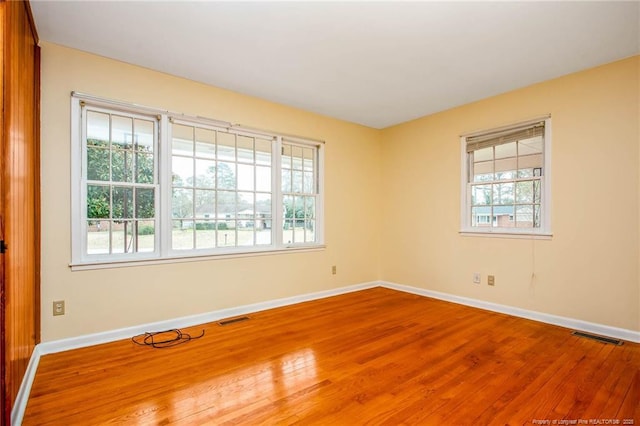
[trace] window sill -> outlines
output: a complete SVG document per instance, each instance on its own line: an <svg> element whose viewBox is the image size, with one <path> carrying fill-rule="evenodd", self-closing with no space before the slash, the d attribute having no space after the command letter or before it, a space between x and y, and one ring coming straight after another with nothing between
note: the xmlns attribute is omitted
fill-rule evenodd
<svg viewBox="0 0 640 426"><path fill-rule="evenodd" d="M327 245L314 245L288 248L243 252L230 252L218 254L194 255L179 255L168 257L160 258L108 261L88 261L72 263L69 266L72 271L79 271L99 269L106 269L155 265L178 263L208 261L212 260L227 259L273 255L278 255L288 253L296 253L320 251L325 249Z"/></svg>
<svg viewBox="0 0 640 426"><path fill-rule="evenodd" d="M465 229L460 231L459 232L461 236L468 237L481 237L496 238L519 239L525 239L532 240L530 239L545 240L552 240L553 234L549 232L517 232L495 231L490 232L486 231L481 231Z"/></svg>

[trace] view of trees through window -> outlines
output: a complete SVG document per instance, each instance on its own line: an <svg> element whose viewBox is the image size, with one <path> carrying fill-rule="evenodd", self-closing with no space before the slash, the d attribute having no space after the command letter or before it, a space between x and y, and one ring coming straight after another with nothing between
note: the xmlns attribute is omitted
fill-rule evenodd
<svg viewBox="0 0 640 426"><path fill-rule="evenodd" d="M185 250L225 247L272 245L272 155L273 139L241 135L215 129L183 124L172 124L172 249Z"/></svg>
<svg viewBox="0 0 640 426"><path fill-rule="evenodd" d="M200 250L226 253L291 247L318 243L319 145L265 134L248 132L208 123L204 120L176 119L169 115L127 112L82 104L82 170L82 182L77 192L82 194L81 236L84 240L82 254L107 259L104 255L125 255L129 258L138 253L169 257L177 252L196 254ZM169 129L167 134L161 134L160 127Z"/></svg>
<svg viewBox="0 0 640 426"><path fill-rule="evenodd" d="M155 208L155 163L154 154L156 121L94 111L88 111L86 119L87 209L87 249L89 253L125 253L154 251L155 243L154 237L156 219Z"/></svg>
<svg viewBox="0 0 640 426"><path fill-rule="evenodd" d="M540 228L541 190L541 182L543 166L543 142L542 135L503 144L481 148L470 153L472 170L470 187L471 195L471 226L476 227Z"/></svg>

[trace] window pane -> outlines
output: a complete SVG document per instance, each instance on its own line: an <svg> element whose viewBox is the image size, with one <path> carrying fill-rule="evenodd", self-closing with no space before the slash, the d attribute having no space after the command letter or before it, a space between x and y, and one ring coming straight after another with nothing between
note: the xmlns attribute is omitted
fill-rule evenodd
<svg viewBox="0 0 640 426"><path fill-rule="evenodd" d="M254 212L254 192L237 192L237 205L238 215L239 219L243 215L253 218Z"/></svg>
<svg viewBox="0 0 640 426"><path fill-rule="evenodd" d="M218 132L217 139L218 142L217 147L217 154L218 160L229 161L236 161L235 146L235 135L223 132Z"/></svg>
<svg viewBox="0 0 640 426"><path fill-rule="evenodd" d="M508 206L504 205L502 206L494 206L493 211L492 226L497 227L515 227L514 216L514 206L510 205Z"/></svg>
<svg viewBox="0 0 640 426"><path fill-rule="evenodd" d="M271 211L272 207L271 202L271 194L262 194L258 193L256 196L255 209L257 218L271 218Z"/></svg>
<svg viewBox="0 0 640 426"><path fill-rule="evenodd" d="M232 219L236 217L236 193L229 191L217 191L217 207L218 219Z"/></svg>
<svg viewBox="0 0 640 426"><path fill-rule="evenodd" d="M87 254L108 254L110 251L110 221L107 220L97 221L88 220L87 223Z"/></svg>
<svg viewBox="0 0 640 426"><path fill-rule="evenodd" d="M174 220L172 224L172 249L177 250L190 250L194 248L194 222L187 220Z"/></svg>
<svg viewBox="0 0 640 426"><path fill-rule="evenodd" d="M315 221L313 220L309 220L305 221L305 242L306 242L310 243L315 242Z"/></svg>
<svg viewBox="0 0 640 426"><path fill-rule="evenodd" d="M215 221L196 221L196 229L195 233L196 249L209 249L215 247Z"/></svg>
<svg viewBox="0 0 640 426"><path fill-rule="evenodd" d="M136 246L138 252L153 252L155 249L155 221L137 221L137 241Z"/></svg>
<svg viewBox="0 0 640 426"><path fill-rule="evenodd" d="M294 234L294 243L301 243L305 242L305 221L303 220L297 220L295 225Z"/></svg>
<svg viewBox="0 0 640 426"><path fill-rule="evenodd" d="M540 226L540 205L526 205L524 206L516 206L516 226L519 228L534 228Z"/></svg>
<svg viewBox="0 0 640 426"><path fill-rule="evenodd" d="M515 158L497 159L495 161L495 180L508 180L516 178L517 159Z"/></svg>
<svg viewBox="0 0 640 426"><path fill-rule="evenodd" d="M239 162L252 163L254 162L254 142L253 138L245 136L239 135L237 137L237 153Z"/></svg>
<svg viewBox="0 0 640 426"><path fill-rule="evenodd" d="M134 149L144 152L154 152L154 122L148 120L134 119L134 131L135 129L134 138Z"/></svg>
<svg viewBox="0 0 640 426"><path fill-rule="evenodd" d="M491 185L472 185L471 189L472 205L487 205L491 204L492 198L492 194Z"/></svg>
<svg viewBox="0 0 640 426"><path fill-rule="evenodd" d="M302 180L303 176L303 171L293 170L292 175L293 173L292 188L292 192L296 193L300 193L302 192L303 184Z"/></svg>
<svg viewBox="0 0 640 426"><path fill-rule="evenodd" d="M270 221L266 221L260 220L256 222L256 245L271 245L271 225Z"/></svg>
<svg viewBox="0 0 640 426"><path fill-rule="evenodd" d="M263 139L255 139L255 146L256 164L270 166L271 164L271 157L272 141Z"/></svg>
<svg viewBox="0 0 640 426"><path fill-rule="evenodd" d="M305 171L313 171L314 169L314 150L311 148L304 148L303 157L304 155L304 162L303 166Z"/></svg>
<svg viewBox="0 0 640 426"><path fill-rule="evenodd" d="M534 205L533 208L533 226L538 229L541 225L541 206L539 205Z"/></svg>
<svg viewBox="0 0 640 426"><path fill-rule="evenodd" d="M514 204L514 183L503 183L501 184L493 184L493 203L501 205Z"/></svg>
<svg viewBox="0 0 640 426"><path fill-rule="evenodd" d="M112 212L112 218L133 218L133 210L134 206L133 201L133 189L130 187L113 187Z"/></svg>
<svg viewBox="0 0 640 426"><path fill-rule="evenodd" d="M292 155L292 169L297 170L303 170L303 148L302 148L298 146L293 146L291 147Z"/></svg>
<svg viewBox="0 0 640 426"><path fill-rule="evenodd" d="M310 219L312 219L316 217L315 197L305 197L305 218Z"/></svg>
<svg viewBox="0 0 640 426"><path fill-rule="evenodd" d="M112 225L112 253L131 253L134 249L133 245L134 240L133 236L134 232L133 227L133 221L114 221Z"/></svg>
<svg viewBox="0 0 640 426"><path fill-rule="evenodd" d="M193 190L189 189L175 189L174 187L172 198L172 218L193 218Z"/></svg>
<svg viewBox="0 0 640 426"><path fill-rule="evenodd" d="M543 162L543 157L542 153L543 145L543 138L539 135L538 137L522 140L518 142L518 177L522 178L525 177L530 177L534 176L534 168L542 168Z"/></svg>
<svg viewBox="0 0 640 426"><path fill-rule="evenodd" d="M215 131L206 129L199 128L195 128L195 142L196 156L202 158L211 159L215 159Z"/></svg>
<svg viewBox="0 0 640 426"><path fill-rule="evenodd" d="M114 148L128 149L132 149L133 137L133 120L129 117L125 117L114 115L112 115L111 141Z"/></svg>
<svg viewBox="0 0 640 426"><path fill-rule="evenodd" d="M253 220L238 220L237 239L237 246L251 246L255 244L254 240L255 236L255 224Z"/></svg>
<svg viewBox="0 0 640 426"><path fill-rule="evenodd" d="M305 198L307 197L300 196L296 196L294 200L294 210L295 208L294 217L297 219L296 226L303 225L304 220L305 216Z"/></svg>
<svg viewBox="0 0 640 426"><path fill-rule="evenodd" d="M195 217L198 218L213 219L215 216L215 191L209 190L195 190Z"/></svg>
<svg viewBox="0 0 640 426"><path fill-rule="evenodd" d="M291 219L286 219L283 223L283 242L286 244L291 244L294 242L293 239L293 220Z"/></svg>
<svg viewBox="0 0 640 426"><path fill-rule="evenodd" d="M217 235L217 243L218 247L228 247L236 245L236 238L235 227L236 229L235 221L226 221L226 230L218 230Z"/></svg>
<svg viewBox="0 0 640 426"><path fill-rule="evenodd" d="M133 151L123 150L112 150L111 157L112 155L112 181L117 182L132 182L134 174L133 173L134 164L133 157Z"/></svg>
<svg viewBox="0 0 640 426"><path fill-rule="evenodd" d="M221 189L236 189L235 163L231 163L217 162L217 187Z"/></svg>
<svg viewBox="0 0 640 426"><path fill-rule="evenodd" d="M144 153L136 152L135 156L136 178L136 183L154 183L154 158L153 154L148 154Z"/></svg>
<svg viewBox="0 0 640 426"><path fill-rule="evenodd" d="M481 207L472 207L471 212L471 220L472 226L476 227L486 227L490 226L491 208L490 206L485 206Z"/></svg>
<svg viewBox="0 0 640 426"><path fill-rule="evenodd" d="M87 145L92 146L108 146L110 138L109 131L109 115L92 111L87 111L87 127L86 129Z"/></svg>
<svg viewBox="0 0 640 426"><path fill-rule="evenodd" d="M315 193L315 187L314 176L313 172L304 172L303 179L304 180L303 187L303 192L309 194Z"/></svg>
<svg viewBox="0 0 640 426"><path fill-rule="evenodd" d="M180 157L174 156L172 159L172 182L173 186L193 186L194 182L193 176L194 172L193 158Z"/></svg>
<svg viewBox="0 0 640 426"><path fill-rule="evenodd" d="M195 162L196 186L200 188L214 188L216 181L216 165L215 161L210 160L196 159Z"/></svg>
<svg viewBox="0 0 640 426"><path fill-rule="evenodd" d="M515 158L517 155L517 142L510 142L510 143L498 145L494 147L495 149L494 153L495 159L511 158Z"/></svg>
<svg viewBox="0 0 640 426"><path fill-rule="evenodd" d="M292 181L291 170L283 169L282 168L281 174L282 180L281 182L282 192L288 193L292 192Z"/></svg>
<svg viewBox="0 0 640 426"><path fill-rule="evenodd" d="M255 211L256 244L271 244L271 231L272 227L271 210L271 194L260 194L256 194Z"/></svg>
<svg viewBox="0 0 640 426"><path fill-rule="evenodd" d="M194 138L194 127L174 124L172 127L172 154L179 155L192 156L194 151L193 136Z"/></svg>
<svg viewBox="0 0 640 426"><path fill-rule="evenodd" d="M493 147L487 147L489 148L478 149L480 150L473 151L473 154L474 162L481 162L492 161L494 157L493 151Z"/></svg>
<svg viewBox="0 0 640 426"><path fill-rule="evenodd" d="M87 147L87 179L89 180L110 181L110 150L102 148Z"/></svg>
<svg viewBox="0 0 640 426"><path fill-rule="evenodd" d="M516 226L518 227L529 228L533 227L533 205L526 205L524 206L516 206Z"/></svg>
<svg viewBox="0 0 640 426"><path fill-rule="evenodd" d="M541 182L540 180L537 180L533 181L533 202L536 203L540 203L541 201Z"/></svg>
<svg viewBox="0 0 640 426"><path fill-rule="evenodd" d="M245 164L238 164L237 168L238 172L238 189L243 190L254 190L254 166Z"/></svg>
<svg viewBox="0 0 640 426"><path fill-rule="evenodd" d="M531 181L516 182L516 201L518 204L531 203L533 202L533 182Z"/></svg>
<svg viewBox="0 0 640 426"><path fill-rule="evenodd" d="M493 147L477 150L472 153L473 163L473 177L472 181L477 182L489 181L493 180Z"/></svg>
<svg viewBox="0 0 640 426"><path fill-rule="evenodd" d="M283 144L282 147L282 168L291 169L292 162L291 161L291 146L289 145Z"/></svg>
<svg viewBox="0 0 640 426"><path fill-rule="evenodd" d="M135 190L136 194L136 218L155 218L155 190L152 188L138 188Z"/></svg>
<svg viewBox="0 0 640 426"><path fill-rule="evenodd" d="M271 192L271 168L269 167L256 166L255 173L256 171L256 191Z"/></svg>

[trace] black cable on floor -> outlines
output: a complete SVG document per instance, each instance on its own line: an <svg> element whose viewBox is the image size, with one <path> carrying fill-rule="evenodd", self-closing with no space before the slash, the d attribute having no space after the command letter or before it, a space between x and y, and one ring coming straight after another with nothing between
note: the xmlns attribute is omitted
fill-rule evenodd
<svg viewBox="0 0 640 426"><path fill-rule="evenodd" d="M150 346L154 348L166 348L189 342L189 341L203 337L205 333L204 329L199 336L192 336L188 333L184 333L179 329L168 330L155 332L147 332L143 334L132 337L132 341L138 345L145 346Z"/></svg>

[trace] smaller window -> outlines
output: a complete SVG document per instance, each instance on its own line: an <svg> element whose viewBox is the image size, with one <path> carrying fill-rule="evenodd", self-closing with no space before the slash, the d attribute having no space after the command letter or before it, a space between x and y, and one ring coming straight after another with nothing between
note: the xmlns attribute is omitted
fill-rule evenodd
<svg viewBox="0 0 640 426"><path fill-rule="evenodd" d="M550 235L550 146L551 140L550 117L512 126L475 133L461 137L462 164L461 195L461 232L466 233L482 233L541 235Z"/></svg>

